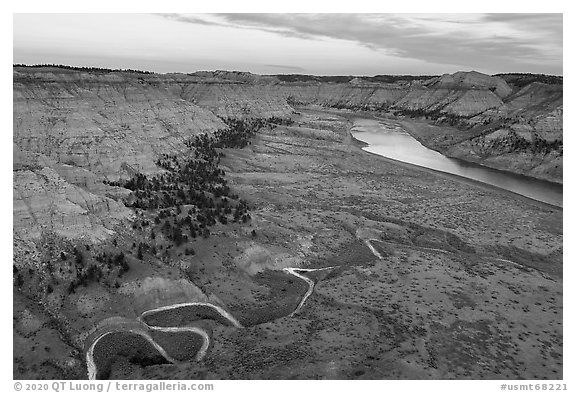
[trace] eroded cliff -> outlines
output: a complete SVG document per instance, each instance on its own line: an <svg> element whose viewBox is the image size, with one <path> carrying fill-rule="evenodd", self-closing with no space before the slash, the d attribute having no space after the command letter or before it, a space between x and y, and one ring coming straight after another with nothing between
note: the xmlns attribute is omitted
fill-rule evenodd
<svg viewBox="0 0 576 393"><path fill-rule="evenodd" d="M424 144L451 156L493 167L562 183L563 140L562 133L563 102L561 79L528 79L519 75L490 76L474 72L464 72L436 77L356 77L300 77L293 80L278 76L260 76L247 73L219 71L190 74L142 74L131 72L82 71L50 67L14 67L14 74L14 170L15 230L31 227L35 217L42 226L72 233L94 232L94 225L98 226L96 238L102 236L110 215L122 218L130 215L112 199L119 190L104 188L102 181L129 177L138 172L148 174L160 171L154 162L164 153L178 153L184 150L184 141L199 133L211 133L226 126L222 118L288 118L303 105L371 111L379 114L418 118L406 128ZM43 194L46 207L31 200L28 190ZM70 202L88 198L94 202L87 205ZM62 221L64 215L72 224Z"/></svg>
<svg viewBox="0 0 576 393"><path fill-rule="evenodd" d="M244 112L254 114L262 107L263 113L270 113L270 108L256 104L263 97L281 97L294 106L319 105L325 107L370 111L380 114L415 118L440 127L425 127L426 132L417 131L412 134L426 145L449 156L555 182L562 182L563 137L562 132L563 107L562 78L508 74L502 77L485 75L477 72L463 72L437 77L424 77L420 79L413 77L400 77L387 81L380 78L350 78L334 81L329 78L300 78L286 82L270 77L253 78L249 81L238 81L237 73L210 73L212 81L217 80L227 84L226 93L217 82L204 86L201 94L188 96L200 105L213 105L214 100L252 103ZM242 111L237 110L227 115L242 116Z"/></svg>

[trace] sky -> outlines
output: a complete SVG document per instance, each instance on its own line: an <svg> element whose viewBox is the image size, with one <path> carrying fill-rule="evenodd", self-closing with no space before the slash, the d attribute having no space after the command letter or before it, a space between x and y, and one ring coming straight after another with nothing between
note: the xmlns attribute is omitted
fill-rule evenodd
<svg viewBox="0 0 576 393"><path fill-rule="evenodd" d="M140 69L163 73L172 72L192 72L200 70L234 70L265 74L362 75L396 74L431 75L473 70L489 74L509 72L525 72L563 75L563 14L485 14L479 13L457 14L296 14L292 13L174 14L57 14L13 14L13 63L38 64L52 63L65 65Z"/></svg>

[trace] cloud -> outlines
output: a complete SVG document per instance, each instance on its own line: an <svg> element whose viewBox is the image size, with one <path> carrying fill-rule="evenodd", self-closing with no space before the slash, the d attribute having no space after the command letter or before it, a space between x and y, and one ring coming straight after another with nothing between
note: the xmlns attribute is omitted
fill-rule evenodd
<svg viewBox="0 0 576 393"><path fill-rule="evenodd" d="M305 69L301 67L297 66L284 65L270 64L265 64L264 67L275 69L280 70L278 71L283 71L295 73L300 73L305 72Z"/></svg>
<svg viewBox="0 0 576 393"><path fill-rule="evenodd" d="M182 15L164 16L181 22L209 24L246 29L255 29L287 37L321 41L331 39L351 41L368 48L398 57L421 60L425 62L483 69L513 69L524 72L537 68L546 69L553 73L562 73L562 14L362 14L243 14Z"/></svg>
<svg viewBox="0 0 576 393"><path fill-rule="evenodd" d="M561 31L563 26L563 18L562 14L553 13L543 14L521 14L499 13L493 13L489 14L484 14L483 20L487 22L500 22L516 24L516 25L531 29L535 28L540 28Z"/></svg>
<svg viewBox="0 0 576 393"><path fill-rule="evenodd" d="M164 18L180 22L191 23L195 24L208 25L224 25L223 23L219 23L215 21L208 20L206 14L200 14L196 16L192 14L165 13L156 13L158 14L153 14Z"/></svg>

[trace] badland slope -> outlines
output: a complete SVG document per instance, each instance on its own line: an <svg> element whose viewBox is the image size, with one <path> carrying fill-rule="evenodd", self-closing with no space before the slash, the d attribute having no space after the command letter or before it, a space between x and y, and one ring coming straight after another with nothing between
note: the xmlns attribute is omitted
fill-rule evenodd
<svg viewBox="0 0 576 393"><path fill-rule="evenodd" d="M31 226L61 229L67 228L79 236L102 237L110 220L104 217L125 217L130 214L108 197L120 192L102 185L102 181L129 177L136 173L152 173L160 171L155 162L162 154L182 152L185 140L198 133L210 133L226 127L222 118L288 118L303 106L313 105L322 107L369 111L386 116L402 117L409 132L424 144L447 155L493 167L562 183L563 163L563 100L561 78L516 74L490 76L475 72L463 72L435 77L355 77L263 76L242 72L215 71L190 74L151 74L63 69L56 67L14 67L14 179L15 229L24 228L37 236Z"/></svg>
<svg viewBox="0 0 576 393"><path fill-rule="evenodd" d="M515 75L491 76L472 71L434 77L399 77L387 79L383 77L311 77L261 76L243 72L220 71L162 75L112 72L92 73L52 68L15 68L14 79L15 120L15 142L22 149L58 157L58 161L72 161L93 172L114 176L123 165L142 171L152 170L147 157L169 149L178 149L178 140L191 133L213 130L224 125L215 117L288 117L298 105L319 105L325 107L375 111L384 114L417 118L442 127L426 128L413 134L423 143L450 156L557 182L562 182L563 137L562 133L563 99L561 78ZM121 161L117 158L119 150L123 152Z"/></svg>
<svg viewBox="0 0 576 393"><path fill-rule="evenodd" d="M332 108L369 111L398 117L413 118L438 127L415 127L411 133L424 144L449 156L500 169L561 183L563 170L563 137L562 133L563 103L562 78L511 74L500 76L491 76L472 71L434 77L359 77L255 76L239 78L239 73L224 72L202 73L202 77L210 77L210 83L191 89L188 98L202 106L214 107L216 101L223 102L227 115L241 116L259 113L272 113L270 103L280 110L274 114L286 113L285 101L295 107L313 105ZM268 105L258 104L263 98ZM239 102L245 103L244 107L237 107Z"/></svg>

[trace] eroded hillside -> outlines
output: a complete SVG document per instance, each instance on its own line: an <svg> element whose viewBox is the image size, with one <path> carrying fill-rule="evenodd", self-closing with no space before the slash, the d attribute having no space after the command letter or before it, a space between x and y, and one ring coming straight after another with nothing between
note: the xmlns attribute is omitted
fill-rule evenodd
<svg viewBox="0 0 576 393"><path fill-rule="evenodd" d="M209 73L210 78L225 83L226 91L217 82L203 87L201 94L190 96L201 105L213 105L215 98L223 102L252 102L244 109L244 113L259 113L258 101L263 97L285 97L286 101L293 106L319 105L323 107L366 111L417 119L429 124L442 126L438 128L428 128L412 133L422 143L449 156L500 169L561 183L563 170L563 136L562 132L563 102L561 78L535 76L531 79L509 76L510 83L498 76L490 76L474 72L463 72L435 77L396 79L383 82L381 78L349 78L332 80L299 78L286 82L270 77L240 78L238 73ZM234 115L242 115L243 111L235 110ZM264 106L266 114L271 110ZM230 108L227 103L223 107Z"/></svg>
<svg viewBox="0 0 576 393"><path fill-rule="evenodd" d="M444 76L385 80L381 78L309 79L291 79L234 72L203 72L187 75L179 74L93 73L47 68L16 68L14 76L15 122L15 139L21 148L50 155L53 144L61 144L59 133L68 129L66 144L59 148L59 161L69 160L102 173L119 170L117 154L120 149L126 154L124 163L139 170L150 170L146 156L168 148L178 149L176 140L193 131L211 130L222 125L213 115L224 117L283 117L293 112L295 106L312 104L326 107L373 111L420 118L436 125L451 126L438 133L414 133L423 143L450 156L557 182L562 182L563 137L562 132L563 102L561 78L522 78L513 74L506 76L490 76L474 72L461 72ZM82 150L82 134L73 135L83 129L91 139L85 141L91 148ZM118 148L117 142L125 139L130 143L123 148ZM102 157L100 161L90 158L95 154ZM75 106L74 100L81 100L82 105ZM151 145L159 151L151 152Z"/></svg>

